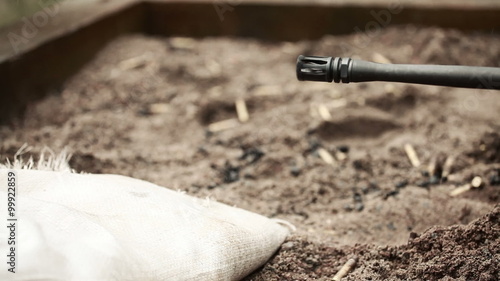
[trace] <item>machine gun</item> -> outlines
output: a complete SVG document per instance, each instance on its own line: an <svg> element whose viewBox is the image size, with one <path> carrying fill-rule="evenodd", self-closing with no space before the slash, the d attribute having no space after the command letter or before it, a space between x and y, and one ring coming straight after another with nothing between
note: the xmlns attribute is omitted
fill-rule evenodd
<svg viewBox="0 0 500 281"><path fill-rule="evenodd" d="M306 56L300 55L297 60L296 72L298 80L303 81L319 81L341 83L380 81L399 82L421 84L467 88L491 89L500 90L500 68L492 67L483 67L448 65L423 65L401 64L383 64L348 58L311 56Z"/></svg>

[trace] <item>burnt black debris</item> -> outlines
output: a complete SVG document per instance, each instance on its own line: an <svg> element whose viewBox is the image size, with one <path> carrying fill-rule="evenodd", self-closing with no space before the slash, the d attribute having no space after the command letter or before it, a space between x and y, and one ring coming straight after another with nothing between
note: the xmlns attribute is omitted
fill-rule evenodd
<svg viewBox="0 0 500 281"><path fill-rule="evenodd" d="M239 172L240 174L240 167L231 165L229 162L226 162L225 166L222 172L223 179L224 183L230 183L238 181L240 177Z"/></svg>
<svg viewBox="0 0 500 281"><path fill-rule="evenodd" d="M395 185L396 188L399 189L406 187L409 183L408 180L405 179L405 180L398 181Z"/></svg>
<svg viewBox="0 0 500 281"><path fill-rule="evenodd" d="M348 153L350 148L348 147L350 146L344 145L339 145L341 146L337 146L337 150L343 153Z"/></svg>
<svg viewBox="0 0 500 281"><path fill-rule="evenodd" d="M360 189L363 194L365 194L365 195L370 193L379 191L380 189L376 182L374 181L369 181L371 182L367 182L360 185Z"/></svg>
<svg viewBox="0 0 500 281"><path fill-rule="evenodd" d="M243 149L243 153L240 157L239 159L242 160L247 161L248 164L253 164L259 161L265 154L262 150L259 149L254 147L250 147L250 148Z"/></svg>
<svg viewBox="0 0 500 281"><path fill-rule="evenodd" d="M395 196L399 194L399 190L395 189L397 190L392 190L387 192L383 195L383 199L385 200L389 198L390 197Z"/></svg>
<svg viewBox="0 0 500 281"><path fill-rule="evenodd" d="M424 179L426 180L421 180L416 182L416 185L419 187L425 188L429 188L431 184L431 183L430 179Z"/></svg>
<svg viewBox="0 0 500 281"><path fill-rule="evenodd" d="M490 185L495 186L496 186L500 185L500 169L495 169L497 170L494 170L493 174L489 177Z"/></svg>

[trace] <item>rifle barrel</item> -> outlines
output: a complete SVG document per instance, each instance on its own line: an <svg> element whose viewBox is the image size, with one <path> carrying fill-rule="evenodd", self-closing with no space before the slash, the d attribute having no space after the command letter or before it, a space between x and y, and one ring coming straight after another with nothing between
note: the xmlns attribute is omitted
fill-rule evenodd
<svg viewBox="0 0 500 281"><path fill-rule="evenodd" d="M472 88L493 89L500 90L500 68L451 65L423 65L401 64L383 64L348 58L309 56L304 56L300 55L297 60L297 66L296 71L298 80L303 81L318 81L342 83L358 82L381 81L409 83L455 87L466 88Z"/></svg>

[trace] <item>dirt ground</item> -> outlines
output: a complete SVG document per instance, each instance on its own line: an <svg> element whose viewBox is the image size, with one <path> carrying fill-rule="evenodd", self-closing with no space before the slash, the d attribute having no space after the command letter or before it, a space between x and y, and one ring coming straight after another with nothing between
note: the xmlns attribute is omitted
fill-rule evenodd
<svg viewBox="0 0 500 281"><path fill-rule="evenodd" d="M499 280L500 240L500 134L500 97L499 92L377 82L345 85L296 81L295 60L299 54L350 56L362 59L398 63L422 63L500 66L500 34L464 33L454 30L401 26L387 29L372 37L357 34L325 37L317 41L289 42L264 42L253 39L217 38L158 38L133 35L113 41L91 62L62 88L41 101L30 104L25 118L0 128L0 158L11 158L25 142L34 148L24 157L37 155L45 146L57 152L66 147L73 153L71 164L75 170L93 173L116 173L146 180L200 197L206 196L271 217L289 220L298 230L265 266L247 280L330 280L348 259L355 258L358 262L344 280ZM482 178L482 186L453 197L449 193L477 176ZM249 112L249 122L238 122L235 103L238 99L245 101ZM412 166L403 148L405 144L413 145L422 164L418 168ZM333 157L333 163L325 162L325 150Z"/></svg>

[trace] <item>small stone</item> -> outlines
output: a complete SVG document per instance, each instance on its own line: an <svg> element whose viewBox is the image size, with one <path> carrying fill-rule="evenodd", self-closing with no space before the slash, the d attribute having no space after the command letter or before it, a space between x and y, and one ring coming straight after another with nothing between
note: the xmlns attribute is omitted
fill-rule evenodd
<svg viewBox="0 0 500 281"><path fill-rule="evenodd" d="M204 156L208 156L209 154L208 150L203 146L199 146L197 150L197 153L199 153Z"/></svg>
<svg viewBox="0 0 500 281"><path fill-rule="evenodd" d="M392 196L397 196L395 195L399 194L399 190L393 190L391 191L390 191L385 194L384 194L383 198L384 200Z"/></svg>
<svg viewBox="0 0 500 281"><path fill-rule="evenodd" d="M409 240L413 240L419 237L419 236L418 234L414 232L410 232L409 236Z"/></svg>
<svg viewBox="0 0 500 281"><path fill-rule="evenodd" d="M148 116L152 115L148 110L147 108L142 108L138 110L137 113L139 115L144 116Z"/></svg>
<svg viewBox="0 0 500 281"><path fill-rule="evenodd" d="M317 131L317 129L315 128L310 128L312 129L309 129L306 131L306 135L310 136L311 135L315 134Z"/></svg>
<svg viewBox="0 0 500 281"><path fill-rule="evenodd" d="M393 222L391 222L387 224L387 227L388 229L393 231L396 230L396 227L395 227Z"/></svg>
<svg viewBox="0 0 500 281"><path fill-rule="evenodd" d="M361 212L364 208L364 204L361 202L357 202L354 207L355 210L359 212Z"/></svg>
<svg viewBox="0 0 500 281"><path fill-rule="evenodd" d="M491 175L489 179L490 183L490 185L495 186L500 185L500 175L499 171L496 171L495 174Z"/></svg>
<svg viewBox="0 0 500 281"><path fill-rule="evenodd" d="M321 147L321 143L316 139L312 139L310 140L309 141L309 150L314 152L315 151L319 148Z"/></svg>
<svg viewBox="0 0 500 281"><path fill-rule="evenodd" d="M400 181L395 184L395 186L398 190L399 189L406 187L408 184L409 183L408 180L405 179L405 180Z"/></svg>
<svg viewBox="0 0 500 281"><path fill-rule="evenodd" d="M212 189L216 188L218 185L214 183L210 183L212 184L207 185L207 189L211 190Z"/></svg>
<svg viewBox="0 0 500 281"><path fill-rule="evenodd" d="M291 175L296 177L300 175L301 173L301 169L299 167L295 166L294 166L290 168L290 171Z"/></svg>
<svg viewBox="0 0 500 281"><path fill-rule="evenodd" d="M350 148L348 147L350 146L344 145L339 145L341 146L337 146L337 150L338 150L343 153L348 153Z"/></svg>
<svg viewBox="0 0 500 281"><path fill-rule="evenodd" d="M366 195L367 194L370 192L370 187L366 185L364 185L360 188L362 192L362 193Z"/></svg>
<svg viewBox="0 0 500 281"><path fill-rule="evenodd" d="M352 162L354 169L371 173L372 169L371 162L361 159L357 159Z"/></svg>
<svg viewBox="0 0 500 281"><path fill-rule="evenodd" d="M289 250L294 248L295 247L295 243L291 241L289 242L285 242L287 243L282 244L281 249L284 250Z"/></svg>
<svg viewBox="0 0 500 281"><path fill-rule="evenodd" d="M423 181L418 181L416 184L418 187L427 188L429 187L431 183L430 180L421 180Z"/></svg>
<svg viewBox="0 0 500 281"><path fill-rule="evenodd" d="M350 204L345 204L343 207L345 211L350 212L354 209L353 208Z"/></svg>
<svg viewBox="0 0 500 281"><path fill-rule="evenodd" d="M308 256L304 261L308 264L315 265L319 263L319 259L318 256L314 255L312 256Z"/></svg>
<svg viewBox="0 0 500 281"><path fill-rule="evenodd" d="M257 148L252 147L250 148L244 149L242 156L240 156L240 160L245 160L249 162L249 164L253 164L260 160L265 154L264 152Z"/></svg>
<svg viewBox="0 0 500 281"><path fill-rule="evenodd" d="M354 192L353 197L354 202L361 202L363 201L362 198L361 194L357 192Z"/></svg>
<svg viewBox="0 0 500 281"><path fill-rule="evenodd" d="M257 179L256 176L250 173L246 173L242 176L246 179L253 180Z"/></svg>
<svg viewBox="0 0 500 281"><path fill-rule="evenodd" d="M440 178L438 176L434 175L430 178L429 182L431 185L435 185L440 183Z"/></svg>
<svg viewBox="0 0 500 281"><path fill-rule="evenodd" d="M223 175L223 179L225 183L230 183L235 182L239 180L239 177L240 167L235 167L228 163L226 163L226 165L222 173Z"/></svg>
<svg viewBox="0 0 500 281"><path fill-rule="evenodd" d="M379 191L380 189L375 181L371 181L367 183L363 183L360 188L363 194L367 194L372 192Z"/></svg>

